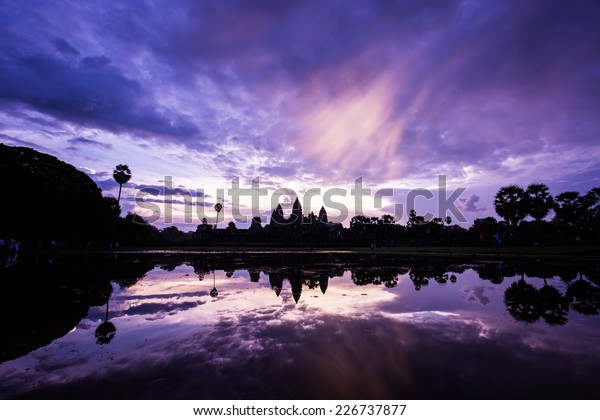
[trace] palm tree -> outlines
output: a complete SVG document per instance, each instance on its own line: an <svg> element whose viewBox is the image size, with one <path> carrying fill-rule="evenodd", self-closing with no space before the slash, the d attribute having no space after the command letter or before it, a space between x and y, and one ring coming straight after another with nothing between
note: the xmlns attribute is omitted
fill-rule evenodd
<svg viewBox="0 0 600 420"><path fill-rule="evenodd" d="M130 180L131 176L131 171L127 165L120 164L116 166L116 167L113 173L113 177L115 181L119 184L119 188L118 201L120 204L120 198L122 189L122 185L126 183Z"/></svg>
<svg viewBox="0 0 600 420"><path fill-rule="evenodd" d="M586 193L583 198L586 205L586 208L590 217L594 218L598 218L600 215L600 187L595 187Z"/></svg>
<svg viewBox="0 0 600 420"><path fill-rule="evenodd" d="M582 199L580 193L576 191L566 191L556 196L554 209L555 211L555 219L559 220L571 225L576 225L580 220L582 212Z"/></svg>
<svg viewBox="0 0 600 420"><path fill-rule="evenodd" d="M527 214L534 218L538 222L547 216L554 205L554 201L550 193L547 185L539 183L532 183L527 188L525 192L526 194L526 207Z"/></svg>
<svg viewBox="0 0 600 420"><path fill-rule="evenodd" d="M581 197L582 213L582 219L583 226L586 231L594 230L594 224L597 229L600 219L600 187L593 188ZM592 234L594 236L596 235Z"/></svg>
<svg viewBox="0 0 600 420"><path fill-rule="evenodd" d="M513 184L500 188L495 196L494 203L496 213L507 222L513 225L517 225L520 221L524 219L527 213L526 205L526 193L521 187Z"/></svg>
<svg viewBox="0 0 600 420"><path fill-rule="evenodd" d="M554 200L550 193L547 185L539 183L532 183L527 188L525 192L526 196L526 208L527 214L535 219L535 225L534 240L536 244L539 239L540 224L554 206Z"/></svg>
<svg viewBox="0 0 600 420"><path fill-rule="evenodd" d="M223 207L222 204L217 202L214 207L214 208L217 213L215 228L215 230L218 224L219 214L221 211Z"/></svg>

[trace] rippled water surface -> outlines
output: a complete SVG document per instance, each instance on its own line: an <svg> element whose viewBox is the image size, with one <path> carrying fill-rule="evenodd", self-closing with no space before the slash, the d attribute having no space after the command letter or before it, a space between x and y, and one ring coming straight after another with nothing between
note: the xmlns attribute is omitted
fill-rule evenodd
<svg viewBox="0 0 600 420"><path fill-rule="evenodd" d="M503 261L411 258L387 255L286 253L203 254L161 253L20 258L18 262L0 270L2 284L0 342L0 398L175 399L402 398L527 398L600 399L600 293L600 265L594 261Z"/></svg>

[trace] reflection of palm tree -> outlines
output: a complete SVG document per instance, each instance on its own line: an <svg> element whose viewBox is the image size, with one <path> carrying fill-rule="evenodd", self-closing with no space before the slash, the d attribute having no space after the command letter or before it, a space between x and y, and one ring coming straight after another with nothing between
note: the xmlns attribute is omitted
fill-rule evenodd
<svg viewBox="0 0 600 420"><path fill-rule="evenodd" d="M109 305L109 299L107 299L105 321L100 324L95 331L96 343L101 345L110 343L114 337L116 333L116 328L113 323L108 321Z"/></svg>
<svg viewBox="0 0 600 420"><path fill-rule="evenodd" d="M508 311L516 320L527 323L534 323L540 318L541 314L539 306L539 299L538 290L533 286L523 280L519 280L506 289L504 297L504 301Z"/></svg>
<svg viewBox="0 0 600 420"><path fill-rule="evenodd" d="M128 167L128 165L118 164L113 173L113 178L119 185L118 201L120 204L120 200L122 185L130 180L131 176L131 171Z"/></svg>
<svg viewBox="0 0 600 420"><path fill-rule="evenodd" d="M567 313L569 308L568 301L555 287L546 284L539 291L540 304L542 313L541 314L542 318L550 325L564 325L567 321Z"/></svg>
<svg viewBox="0 0 600 420"><path fill-rule="evenodd" d="M584 315L595 315L599 313L600 307L600 288L596 287L590 283L584 280L577 280L569 285L567 289L566 295L572 309Z"/></svg>
<svg viewBox="0 0 600 420"><path fill-rule="evenodd" d="M218 296L218 291L216 288L216 281L215 276L215 272L213 269L213 287L210 291L210 296L214 298Z"/></svg>

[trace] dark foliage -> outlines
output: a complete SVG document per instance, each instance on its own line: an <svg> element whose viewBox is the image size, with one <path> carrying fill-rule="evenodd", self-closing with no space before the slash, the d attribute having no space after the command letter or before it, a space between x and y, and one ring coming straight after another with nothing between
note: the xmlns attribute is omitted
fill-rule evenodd
<svg viewBox="0 0 600 420"><path fill-rule="evenodd" d="M34 241L76 241L109 240L114 233L115 222L118 217L119 207L115 199L103 197L100 190L92 179L84 173L52 156L22 147L11 147L0 144L0 176L3 198L0 210L0 237Z"/></svg>

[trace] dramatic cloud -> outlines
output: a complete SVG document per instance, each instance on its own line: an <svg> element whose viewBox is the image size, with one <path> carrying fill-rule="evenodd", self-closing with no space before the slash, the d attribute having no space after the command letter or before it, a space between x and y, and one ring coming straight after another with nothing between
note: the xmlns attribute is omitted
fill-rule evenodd
<svg viewBox="0 0 600 420"><path fill-rule="evenodd" d="M396 1L329 2L309 1L241 1L205 2L185 1L114 4L102 1L79 4L18 2L4 5L0 25L0 128L3 142L18 144L12 138L51 152L77 166L94 166L99 173L125 159L135 170L135 182L149 184L169 174L190 188L217 187L237 176L246 180L260 176L264 185L272 189L284 186L295 188L340 185L363 175L367 184L409 188L434 184L438 174L447 174L449 185L473 188L462 205L468 213L490 209L490 198L501 184L546 182L553 192L590 187L589 177L597 178L600 155L600 47L599 2L550 0L542 2Z"/></svg>
<svg viewBox="0 0 600 420"><path fill-rule="evenodd" d="M0 76L0 96L15 104L23 104L41 112L78 124L87 124L117 132L129 130L177 137L195 135L199 132L186 116L176 114L152 101L136 81L127 78L97 57L85 57L78 66L45 55L37 54L25 55L8 53L4 55L2 66L5 71Z"/></svg>

